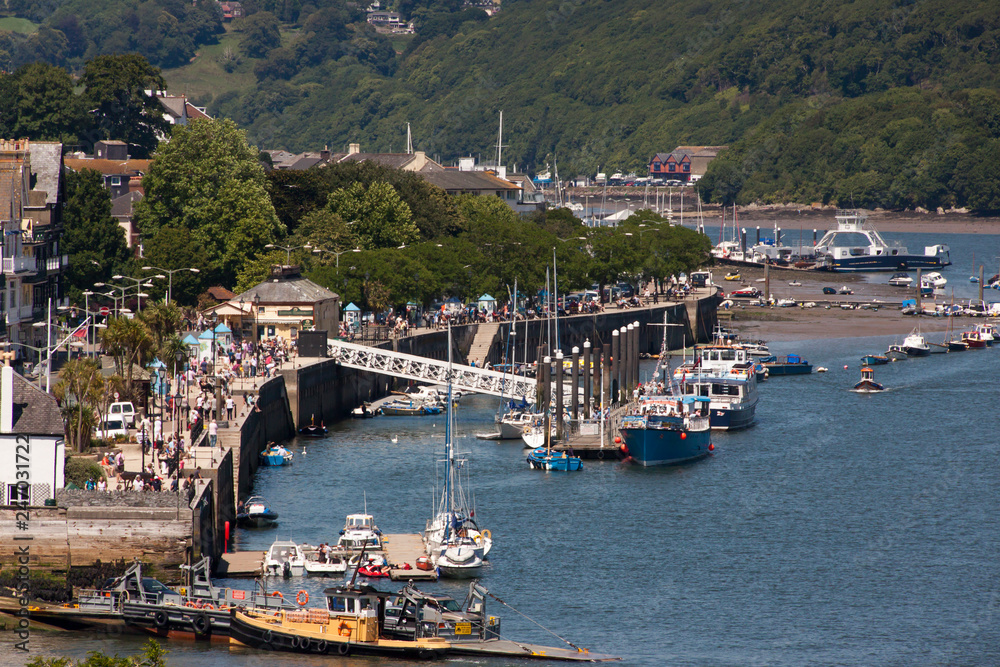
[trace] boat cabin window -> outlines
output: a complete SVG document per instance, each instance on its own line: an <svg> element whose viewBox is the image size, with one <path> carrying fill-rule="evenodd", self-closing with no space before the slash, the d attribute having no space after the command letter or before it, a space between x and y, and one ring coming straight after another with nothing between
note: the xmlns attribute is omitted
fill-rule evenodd
<svg viewBox="0 0 1000 667"><path fill-rule="evenodd" d="M338 596L328 598L329 607L331 611L338 612L347 612L347 598Z"/></svg>
<svg viewBox="0 0 1000 667"><path fill-rule="evenodd" d="M721 360L726 361L731 361L736 359L736 351L732 349L721 350Z"/></svg>
<svg viewBox="0 0 1000 667"><path fill-rule="evenodd" d="M712 384L712 395L739 396L739 387L735 385L717 384Z"/></svg>

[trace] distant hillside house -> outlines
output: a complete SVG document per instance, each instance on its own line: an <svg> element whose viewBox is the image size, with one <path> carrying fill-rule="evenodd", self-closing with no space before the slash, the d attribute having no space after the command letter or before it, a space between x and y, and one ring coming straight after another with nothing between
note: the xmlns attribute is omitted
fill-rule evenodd
<svg viewBox="0 0 1000 667"><path fill-rule="evenodd" d="M415 26L413 22L404 22L399 12L373 10L369 9L367 13L367 22L376 28L377 32L388 32L398 34L413 34L415 31Z"/></svg>
<svg viewBox="0 0 1000 667"><path fill-rule="evenodd" d="M222 13L222 17L224 22L232 21L234 19L238 19L244 17L244 10L241 2L221 2L219 3Z"/></svg>
<svg viewBox="0 0 1000 667"><path fill-rule="evenodd" d="M657 153L649 164L649 177L660 178L667 180L679 180L685 182L696 180L704 174L708 165L726 146L679 146L669 153Z"/></svg>

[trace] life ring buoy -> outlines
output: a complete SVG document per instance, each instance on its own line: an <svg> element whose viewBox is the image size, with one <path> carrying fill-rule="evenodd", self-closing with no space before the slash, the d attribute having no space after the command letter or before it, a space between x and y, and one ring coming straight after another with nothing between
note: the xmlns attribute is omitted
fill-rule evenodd
<svg viewBox="0 0 1000 667"><path fill-rule="evenodd" d="M278 597L283 599L283 594L279 591L275 591L271 593L271 597Z"/></svg>
<svg viewBox="0 0 1000 667"><path fill-rule="evenodd" d="M491 539L491 533L489 529L485 529L480 533L487 539Z"/></svg>
<svg viewBox="0 0 1000 667"><path fill-rule="evenodd" d="M338 635L349 637L351 633L351 627L343 620L338 627Z"/></svg>
<svg viewBox="0 0 1000 667"><path fill-rule="evenodd" d="M296 601L300 606L304 606L308 603L309 597L308 592L304 590L299 590L296 596Z"/></svg>
<svg viewBox="0 0 1000 667"><path fill-rule="evenodd" d="M328 646L327 640L318 640L315 651L318 653L326 653Z"/></svg>
<svg viewBox="0 0 1000 667"><path fill-rule="evenodd" d="M197 608L197 605L192 601L187 601L184 606L190 608Z"/></svg>
<svg viewBox="0 0 1000 667"><path fill-rule="evenodd" d="M346 642L338 644L338 654L342 656L348 655L350 651L350 645Z"/></svg>
<svg viewBox="0 0 1000 667"><path fill-rule="evenodd" d="M209 603L207 604L205 604L202 608L206 610L213 610L215 609L213 605Z"/></svg>
<svg viewBox="0 0 1000 667"><path fill-rule="evenodd" d="M481 534L478 534L474 536L474 540L477 545L481 545L483 541L483 538Z"/></svg>
<svg viewBox="0 0 1000 667"><path fill-rule="evenodd" d="M168 626L169 622L169 618L167 612L163 610L158 610L154 616L154 623L158 629L164 629Z"/></svg>

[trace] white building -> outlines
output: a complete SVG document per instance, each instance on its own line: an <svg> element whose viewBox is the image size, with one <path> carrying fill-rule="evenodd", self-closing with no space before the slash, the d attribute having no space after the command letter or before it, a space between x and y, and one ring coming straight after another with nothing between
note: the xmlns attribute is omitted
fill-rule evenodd
<svg viewBox="0 0 1000 667"><path fill-rule="evenodd" d="M55 497L55 491L64 487L65 444L63 419L55 398L39 389L6 365L0 369L0 483L2 487L2 504L9 505L24 499L32 506L43 505L45 501Z"/></svg>

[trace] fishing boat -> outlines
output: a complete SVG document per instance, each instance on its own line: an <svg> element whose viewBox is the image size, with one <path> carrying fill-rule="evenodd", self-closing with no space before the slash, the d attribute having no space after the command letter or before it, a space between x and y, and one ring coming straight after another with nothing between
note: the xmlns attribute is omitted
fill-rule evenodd
<svg viewBox="0 0 1000 667"><path fill-rule="evenodd" d="M278 513L272 510L266 500L261 496L257 495L253 495L240 505L236 515L237 525L244 527L263 527L273 525L278 519Z"/></svg>
<svg viewBox="0 0 1000 667"><path fill-rule="evenodd" d="M653 395L642 396L635 411L623 417L620 428L622 453L631 461L643 466L672 465L693 461L709 455L714 449L711 439L710 420L710 400L704 397Z"/></svg>
<svg viewBox="0 0 1000 667"><path fill-rule="evenodd" d="M871 354L861 357L861 364L864 366L883 365L889 363L890 360L888 356L877 354Z"/></svg>
<svg viewBox="0 0 1000 667"><path fill-rule="evenodd" d="M270 466L278 466L291 465L293 458L293 453L281 445L277 445L272 442L268 446L260 455L261 465Z"/></svg>
<svg viewBox="0 0 1000 667"><path fill-rule="evenodd" d="M925 247L923 254L910 253L907 248L896 243L889 245L879 232L867 223L867 213L860 210L844 210L836 212L837 228L826 233L815 247L815 254L819 268L832 271L900 271L919 268L939 268L951 264L948 245L941 244Z"/></svg>
<svg viewBox="0 0 1000 667"><path fill-rule="evenodd" d="M768 377L778 376L811 374L814 367L810 363L795 353L780 357L776 356L766 357L759 361L768 369Z"/></svg>
<svg viewBox="0 0 1000 667"><path fill-rule="evenodd" d="M366 513L351 514L347 515L344 528L339 532L339 537L336 547L339 551L356 552L366 550L373 551L382 550L382 532L374 523L373 516Z"/></svg>
<svg viewBox="0 0 1000 667"><path fill-rule="evenodd" d="M305 556L301 547L292 541L279 541L274 542L265 554L263 562L263 571L265 575L274 576L282 576L286 578L303 576L305 572Z"/></svg>
<svg viewBox="0 0 1000 667"><path fill-rule="evenodd" d="M857 393L875 393L884 391L884 386L874 380L874 372L872 368L866 366L861 369L861 378L854 386L853 391Z"/></svg>
<svg viewBox="0 0 1000 667"><path fill-rule="evenodd" d="M917 327L904 340L901 347L908 356L928 356L930 353L930 348L923 336Z"/></svg>
<svg viewBox="0 0 1000 667"><path fill-rule="evenodd" d="M889 346L886 353L886 357L891 361L897 361L909 358L909 356L906 351L901 345L894 344Z"/></svg>
<svg viewBox="0 0 1000 667"><path fill-rule="evenodd" d="M322 420L319 425L315 424L315 415L312 415L310 424L300 427L298 431L301 436L308 437L315 437L317 438L326 436L328 434L328 430Z"/></svg>
<svg viewBox="0 0 1000 667"><path fill-rule="evenodd" d="M570 456L565 452L552 451L551 446L551 439L549 439L549 446L535 449L531 451L527 458L530 469L550 471L577 471L582 469L582 459L574 456Z"/></svg>
<svg viewBox="0 0 1000 667"><path fill-rule="evenodd" d="M974 328L986 342L987 346L992 346L1000 334L998 334L997 327L992 323L977 323Z"/></svg>
<svg viewBox="0 0 1000 667"><path fill-rule="evenodd" d="M480 528L475 517L475 510L466 491L468 476L468 459L456 454L453 441L453 411L451 407L451 366L451 334L449 326L449 365L448 404L445 432L444 486L435 515L427 522L424 533L425 550L433 565L438 569L442 576L454 578L466 578L478 576L492 546L491 532Z"/></svg>
<svg viewBox="0 0 1000 667"><path fill-rule="evenodd" d="M530 426L533 417L533 413L527 410L512 410L503 414L498 423L500 439L520 439L522 436L526 427Z"/></svg>
<svg viewBox="0 0 1000 667"><path fill-rule="evenodd" d="M987 341L979 330L974 330L962 332L962 341L966 344L968 349L985 349L988 345Z"/></svg>
<svg viewBox="0 0 1000 667"><path fill-rule="evenodd" d="M913 283L913 278L904 272L893 274L887 283L892 286L903 287L908 287Z"/></svg>

